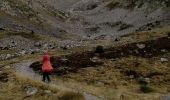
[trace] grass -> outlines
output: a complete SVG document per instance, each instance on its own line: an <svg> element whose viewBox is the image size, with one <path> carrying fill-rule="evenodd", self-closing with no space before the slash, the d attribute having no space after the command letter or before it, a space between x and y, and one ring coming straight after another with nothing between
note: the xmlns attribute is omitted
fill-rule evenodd
<svg viewBox="0 0 170 100"><path fill-rule="evenodd" d="M10 30L6 29L2 31L0 31L0 39L5 38L12 36L20 36L24 38L30 39L31 40L38 41L46 38L48 36L37 34L38 33L33 33L29 32L31 33L21 32L11 32Z"/></svg>
<svg viewBox="0 0 170 100"><path fill-rule="evenodd" d="M84 98L82 94L80 93L72 92L64 90L59 90L57 87L46 84L36 81L34 81L18 74L16 74L13 70L9 70L7 71L9 74L9 81L7 83L1 84L0 95L0 99L3 100L11 99L14 100L46 100L84 100ZM29 96L27 96L25 89L26 86L30 86L34 87L38 89L38 92L36 94ZM49 90L52 92L50 93L45 93L44 90Z"/></svg>

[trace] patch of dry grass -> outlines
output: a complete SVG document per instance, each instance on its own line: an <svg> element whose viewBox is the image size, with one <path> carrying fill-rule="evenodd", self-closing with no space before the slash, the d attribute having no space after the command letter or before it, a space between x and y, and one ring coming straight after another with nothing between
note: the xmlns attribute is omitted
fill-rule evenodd
<svg viewBox="0 0 170 100"><path fill-rule="evenodd" d="M21 76L17 74L12 70L8 70L7 72L9 73L9 81L6 83L2 83L0 87L0 99L3 100L10 100L8 99L17 100L84 100L84 98L82 94L74 92L62 90L60 90L56 87L49 84L45 84L37 81L34 81L25 77ZM38 90L38 92L36 94L28 96L26 93L25 87L28 87L26 86L31 86L37 88ZM51 93L47 93L43 91L47 90L51 91ZM68 98L70 99L67 99Z"/></svg>

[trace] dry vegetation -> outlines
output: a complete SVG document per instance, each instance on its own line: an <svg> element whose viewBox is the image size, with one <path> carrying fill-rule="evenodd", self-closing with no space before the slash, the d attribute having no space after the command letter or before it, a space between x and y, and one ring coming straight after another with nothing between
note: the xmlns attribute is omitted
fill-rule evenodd
<svg viewBox="0 0 170 100"><path fill-rule="evenodd" d="M81 93L72 92L64 90L60 90L56 87L49 84L46 84L39 82L34 81L25 77L21 76L17 74L11 70L9 72L9 70L5 72L8 73L8 82L0 83L1 84L0 95L1 95L0 98L2 100L6 100L10 99L17 100L35 100L53 100L84 100L84 98ZM38 92L32 95L27 95L25 88L29 86L34 87L39 90L38 91ZM50 93L46 93L45 91L50 91Z"/></svg>
<svg viewBox="0 0 170 100"><path fill-rule="evenodd" d="M9 71L9 69L2 70L9 74L9 79L7 83L2 83L0 93L1 96L0 99L4 100L5 99L13 99L18 100L23 99L30 100L42 100L42 99L46 100L50 99L51 100L83 100L84 98L81 93L86 92L94 95L101 98L105 98L109 100L161 100L161 96L169 92L170 84L169 86L170 72L169 74L170 63L166 62L162 63L160 60L161 57L168 57L170 56L169 52L157 55L150 57L145 57L138 55L128 55L106 59L105 56L102 60L103 64L95 65L95 67L92 65L84 67L80 67L82 64L80 60L85 57L91 57L92 56L87 56L89 54L82 55L78 55L87 50L92 50L95 45L91 45L88 47L75 48L66 50L54 50L50 51L51 55L59 56L61 55L67 57L72 60L71 67L75 66L73 67L79 68L75 72L71 71L61 76L52 75L53 83L56 83L56 85L49 84L44 84L40 82L35 81L19 75L12 71ZM120 41L116 42L106 41L95 41L95 43L102 44L108 44L103 46L109 51L109 45L112 45L112 47L115 47L133 43L140 42L144 43L149 40L158 40L163 37L167 37L167 33L170 31L169 28L160 28L162 29L157 29L151 32L145 32L134 34L128 35L120 38ZM20 57L12 60L0 62L4 65L9 65L17 62L21 62L28 59L35 60L40 60L42 54L36 54L32 55L25 55L24 57ZM35 95L27 96L24 87L31 86L35 87L39 90ZM149 78L150 80L149 84L145 85L139 81L140 76L141 77ZM71 92L64 89L67 87L72 90L80 92ZM49 94L44 92L44 90L49 90L53 93ZM86 61L82 60L85 65L88 63L88 58L86 58ZM114 50L111 47L110 50ZM73 65L76 64L76 66Z"/></svg>

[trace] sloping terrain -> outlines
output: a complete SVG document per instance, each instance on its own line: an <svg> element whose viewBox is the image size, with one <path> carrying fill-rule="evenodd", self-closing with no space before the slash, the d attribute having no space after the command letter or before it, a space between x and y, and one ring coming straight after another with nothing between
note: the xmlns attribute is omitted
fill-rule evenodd
<svg viewBox="0 0 170 100"><path fill-rule="evenodd" d="M0 0L0 99L5 100L11 99L18 100L26 99L27 100L78 100L169 100L170 84L170 4L170 0ZM48 84L41 82L42 76L41 69L43 52L48 49L51 58L51 62L55 70L54 71L51 76L52 82Z"/></svg>
<svg viewBox="0 0 170 100"><path fill-rule="evenodd" d="M64 34L70 34L79 35L82 37L91 37L91 38L103 35L114 37L120 36L121 35L138 31L151 30L152 28L165 26L169 24L169 0L157 0L151 1L147 0L145 1L141 0L137 0L133 1L133 0L128 1L124 0L119 1L113 0L70 0L66 1L58 0L21 0L1 0L0 10L1 14L0 18L2 19L0 24L1 28L11 29L19 31L33 32L37 33L54 35L55 36L60 36Z"/></svg>

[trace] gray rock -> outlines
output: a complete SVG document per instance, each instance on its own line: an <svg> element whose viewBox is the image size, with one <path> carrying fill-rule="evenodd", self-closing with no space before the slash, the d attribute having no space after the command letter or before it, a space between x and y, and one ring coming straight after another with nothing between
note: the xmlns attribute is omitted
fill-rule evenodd
<svg viewBox="0 0 170 100"><path fill-rule="evenodd" d="M98 81L97 80L96 85L100 86L104 86L104 83L100 81Z"/></svg>
<svg viewBox="0 0 170 100"><path fill-rule="evenodd" d="M11 54L7 54L6 57L6 59L9 59L13 56Z"/></svg>
<svg viewBox="0 0 170 100"><path fill-rule="evenodd" d="M33 45L36 47L41 47L43 45L39 42L37 42Z"/></svg>
<svg viewBox="0 0 170 100"><path fill-rule="evenodd" d="M137 50L134 51L136 52L134 53L139 54L139 51Z"/></svg>
<svg viewBox="0 0 170 100"><path fill-rule="evenodd" d="M150 84L150 78L146 78L140 77L139 80L140 83L145 84Z"/></svg>
<svg viewBox="0 0 170 100"><path fill-rule="evenodd" d="M101 60L97 57L94 57L90 59L92 62L97 62Z"/></svg>
<svg viewBox="0 0 170 100"><path fill-rule="evenodd" d="M85 100L101 100L101 99L91 94L84 92L83 94L85 98ZM103 98L102 100L104 100Z"/></svg>
<svg viewBox="0 0 170 100"><path fill-rule="evenodd" d="M170 94L168 94L164 96L160 99L163 100L170 100Z"/></svg>
<svg viewBox="0 0 170 100"><path fill-rule="evenodd" d="M49 93L53 93L49 90L44 90L44 93L51 94Z"/></svg>
<svg viewBox="0 0 170 100"><path fill-rule="evenodd" d="M161 52L167 52L167 50L163 49L162 48Z"/></svg>
<svg viewBox="0 0 170 100"><path fill-rule="evenodd" d="M2 72L4 71L0 71L0 74L4 73Z"/></svg>
<svg viewBox="0 0 170 100"><path fill-rule="evenodd" d="M130 75L129 77L130 79L134 79L134 75Z"/></svg>
<svg viewBox="0 0 170 100"><path fill-rule="evenodd" d="M144 44L136 44L136 45L139 49L143 49L147 46Z"/></svg>
<svg viewBox="0 0 170 100"><path fill-rule="evenodd" d="M24 50L19 53L22 55L22 56L26 54L26 51Z"/></svg>
<svg viewBox="0 0 170 100"><path fill-rule="evenodd" d="M12 68L10 67L12 66L6 66L3 68L8 69Z"/></svg>
<svg viewBox="0 0 170 100"><path fill-rule="evenodd" d="M161 60L160 58L161 62L166 62L170 61L166 58L161 58Z"/></svg>
<svg viewBox="0 0 170 100"><path fill-rule="evenodd" d="M38 89L34 87L30 86L26 86L28 87L25 87L25 89L27 96L30 96L36 94L38 91Z"/></svg>

